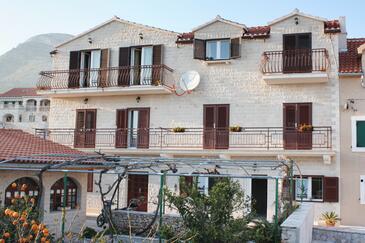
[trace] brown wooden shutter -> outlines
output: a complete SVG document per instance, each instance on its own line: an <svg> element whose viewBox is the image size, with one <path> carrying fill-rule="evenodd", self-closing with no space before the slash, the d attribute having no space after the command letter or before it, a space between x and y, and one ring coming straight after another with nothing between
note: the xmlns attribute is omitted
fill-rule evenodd
<svg viewBox="0 0 365 243"><path fill-rule="evenodd" d="M339 178L337 177L324 177L323 180L324 180L323 183L324 193L323 198L325 202L338 202L339 200Z"/></svg>
<svg viewBox="0 0 365 243"><path fill-rule="evenodd" d="M116 120L117 129L116 132L116 137L115 146L118 148L127 148L127 144L128 128L128 113L127 109L119 109L118 111L117 109Z"/></svg>
<svg viewBox="0 0 365 243"><path fill-rule="evenodd" d="M100 80L99 85L100 87L104 87L108 86L108 81L109 71L107 70L109 66L109 61L110 57L109 53L109 49L102 49L101 52L101 62L100 69L101 67L100 76Z"/></svg>
<svg viewBox="0 0 365 243"><path fill-rule="evenodd" d="M93 173L88 173L87 180L87 192L93 192L94 178L93 180L94 176L93 178Z"/></svg>
<svg viewBox="0 0 365 243"><path fill-rule="evenodd" d="M162 84L162 74L163 70L162 67L158 66L157 67L154 65L160 65L163 63L162 60L162 54L163 46L161 45L156 45L154 46L153 47L153 63L154 67L152 69L152 83L153 85L157 85Z"/></svg>
<svg viewBox="0 0 365 243"><path fill-rule="evenodd" d="M231 58L239 58L241 56L240 51L240 39L242 38L233 38L235 39L231 39Z"/></svg>
<svg viewBox="0 0 365 243"><path fill-rule="evenodd" d="M213 149L215 145L215 138L214 134L215 134L214 128L215 124L215 106L213 105L204 105L203 120L203 148L206 149Z"/></svg>
<svg viewBox="0 0 365 243"><path fill-rule="evenodd" d="M130 77L130 48L128 47L121 47L119 50L119 66L120 68L118 76L118 85L121 86L127 86L129 85Z"/></svg>
<svg viewBox="0 0 365 243"><path fill-rule="evenodd" d="M137 148L148 148L149 146L149 124L150 114L149 116L150 111L149 108L142 108L144 109L139 109L138 129L137 142Z"/></svg>
<svg viewBox="0 0 365 243"><path fill-rule="evenodd" d="M205 54L206 50L205 41L206 40L194 39L194 59L196 59L205 60L206 58Z"/></svg>
<svg viewBox="0 0 365 243"><path fill-rule="evenodd" d="M297 129L299 129L301 125L312 125L312 103L298 103L297 106L297 119L296 117L297 125ZM298 131L297 136L297 149L312 149L312 141L313 137L312 135L312 131L308 131L302 132Z"/></svg>
<svg viewBox="0 0 365 243"><path fill-rule="evenodd" d="M80 51L72 51L70 52L69 67L68 88L74 88L79 87L80 71L79 72L80 66Z"/></svg>
<svg viewBox="0 0 365 243"><path fill-rule="evenodd" d="M216 144L215 148L218 149L228 149L229 145L229 105L217 105L216 110L216 126L215 131L216 129Z"/></svg>

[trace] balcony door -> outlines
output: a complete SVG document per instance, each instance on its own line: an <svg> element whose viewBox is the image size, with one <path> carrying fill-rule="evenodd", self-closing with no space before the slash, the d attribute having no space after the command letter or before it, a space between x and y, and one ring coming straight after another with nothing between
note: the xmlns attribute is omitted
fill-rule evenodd
<svg viewBox="0 0 365 243"><path fill-rule="evenodd" d="M153 53L153 47L151 46L147 46L145 47L135 47L131 48L131 56L130 65L134 68L131 70L130 79L130 85L150 85L152 81L152 75Z"/></svg>
<svg viewBox="0 0 365 243"><path fill-rule="evenodd" d="M283 137L284 149L312 149L312 128L311 130L312 122L312 103L283 103ZM305 124L307 128L304 127Z"/></svg>
<svg viewBox="0 0 365 243"><path fill-rule="evenodd" d="M299 34L291 34L283 35L283 73L304 73L312 71L312 52L311 47L312 49L311 33L303 33Z"/></svg>
<svg viewBox="0 0 365 243"><path fill-rule="evenodd" d="M74 147L79 148L94 148L95 146L96 132L96 110L94 109L87 109L83 110L77 110L76 113L76 126L74 137Z"/></svg>
<svg viewBox="0 0 365 243"><path fill-rule="evenodd" d="M128 174L128 207L132 208L137 211L142 211L147 212L148 200L148 175L134 175L130 174L129 176Z"/></svg>
<svg viewBox="0 0 365 243"><path fill-rule="evenodd" d="M228 149L229 145L229 105L223 104L221 105L204 105L203 124L204 124L203 133L203 149Z"/></svg>
<svg viewBox="0 0 365 243"><path fill-rule="evenodd" d="M137 108L135 109L123 109L117 110L117 117L116 124L117 122L116 141L116 148L149 148L149 108Z"/></svg>

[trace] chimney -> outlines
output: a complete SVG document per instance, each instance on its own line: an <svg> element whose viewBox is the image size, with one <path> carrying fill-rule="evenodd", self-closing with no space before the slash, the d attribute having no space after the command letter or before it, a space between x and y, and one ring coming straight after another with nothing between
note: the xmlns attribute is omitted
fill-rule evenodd
<svg viewBox="0 0 365 243"><path fill-rule="evenodd" d="M340 15L339 20L341 31L341 33L339 35L339 51L342 52L346 52L347 50L347 37L346 22L346 18L345 16L341 16Z"/></svg>

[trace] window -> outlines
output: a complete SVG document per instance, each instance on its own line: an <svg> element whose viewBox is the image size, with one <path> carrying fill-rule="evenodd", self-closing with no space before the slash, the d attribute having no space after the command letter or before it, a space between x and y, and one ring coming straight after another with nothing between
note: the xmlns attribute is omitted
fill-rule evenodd
<svg viewBox="0 0 365 243"><path fill-rule="evenodd" d="M43 115L42 117L42 121L45 122L47 122L48 118L46 115Z"/></svg>
<svg viewBox="0 0 365 243"><path fill-rule="evenodd" d="M3 122L10 123L14 122L14 116L11 114L6 114L3 119L5 121Z"/></svg>
<svg viewBox="0 0 365 243"><path fill-rule="evenodd" d="M236 38L232 39L224 39L206 40L194 39L194 59L207 60L224 60L236 58L240 58L240 44L241 46L240 38Z"/></svg>
<svg viewBox="0 0 365 243"><path fill-rule="evenodd" d="M29 122L35 122L35 115L29 115Z"/></svg>
<svg viewBox="0 0 365 243"><path fill-rule="evenodd" d="M208 195L209 192L218 181L222 179L221 177L209 177L203 175L196 177L188 176L184 176L180 177L180 194L184 193L188 193L185 190L192 187L197 182L196 186L197 186L198 191L203 194ZM184 186L181 184L184 183Z"/></svg>
<svg viewBox="0 0 365 243"><path fill-rule="evenodd" d="M352 151L357 152L365 152L365 116L354 116L351 118L352 126Z"/></svg>
<svg viewBox="0 0 365 243"><path fill-rule="evenodd" d="M22 122L22 115L19 115L18 120L20 122Z"/></svg>
<svg viewBox="0 0 365 243"><path fill-rule="evenodd" d="M297 178L295 182L295 197L298 202L302 199L308 201L323 201L323 177L306 177L301 179Z"/></svg>
<svg viewBox="0 0 365 243"><path fill-rule="evenodd" d="M63 207L64 187L64 178L61 178L52 185L50 193L50 211L61 211L62 207ZM75 209L77 206L77 186L75 182L71 179L67 177L67 184L66 205L66 209Z"/></svg>
<svg viewBox="0 0 365 243"><path fill-rule="evenodd" d="M31 100L27 100L26 105L26 111L36 111L37 107L37 101L33 99L29 99Z"/></svg>
<svg viewBox="0 0 365 243"><path fill-rule="evenodd" d="M28 195L26 196L33 197L37 201L39 191L39 187L37 183L32 179L28 177L24 177L19 179L18 179L13 182L9 185L8 186L5 191L5 206L9 206L11 205L11 201L14 197L23 196ZM13 185L15 182L15 188ZM23 185L26 185L24 189Z"/></svg>
<svg viewBox="0 0 365 243"><path fill-rule="evenodd" d="M229 59L230 57L230 40L226 39L227 40L218 40L206 41L206 59L209 60L216 60Z"/></svg>

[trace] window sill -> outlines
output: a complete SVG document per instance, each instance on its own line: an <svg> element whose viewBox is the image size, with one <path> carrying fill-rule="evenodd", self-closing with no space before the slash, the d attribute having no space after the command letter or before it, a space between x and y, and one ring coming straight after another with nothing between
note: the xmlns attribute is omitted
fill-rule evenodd
<svg viewBox="0 0 365 243"><path fill-rule="evenodd" d="M361 152L365 152L365 148L361 147L354 147L356 148L352 148L352 152L356 152L357 153Z"/></svg>
<svg viewBox="0 0 365 243"><path fill-rule="evenodd" d="M323 200L315 200L303 199L302 201L305 202L321 203L325 203L324 202ZM302 199L295 199L296 202L301 202L301 200Z"/></svg>
<svg viewBox="0 0 365 243"><path fill-rule="evenodd" d="M229 60L206 60L203 62L207 65L223 64L231 64L231 61Z"/></svg>

